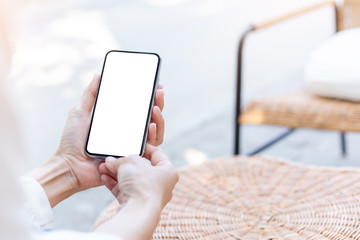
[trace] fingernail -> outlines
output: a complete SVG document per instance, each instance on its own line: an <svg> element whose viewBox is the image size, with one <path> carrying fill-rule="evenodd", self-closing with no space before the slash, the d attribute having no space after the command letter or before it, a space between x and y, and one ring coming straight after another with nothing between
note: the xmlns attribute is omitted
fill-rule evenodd
<svg viewBox="0 0 360 240"><path fill-rule="evenodd" d="M105 161L105 162L110 164L116 160L114 157L107 157Z"/></svg>

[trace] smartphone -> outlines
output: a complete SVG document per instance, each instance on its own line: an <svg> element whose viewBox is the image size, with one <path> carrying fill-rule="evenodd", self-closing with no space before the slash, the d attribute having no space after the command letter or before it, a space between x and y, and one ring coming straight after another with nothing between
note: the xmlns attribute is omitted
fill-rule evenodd
<svg viewBox="0 0 360 240"><path fill-rule="evenodd" d="M93 110L89 131L85 148L85 152L90 156L99 157L105 157L109 156L120 157L126 156L132 154L143 155L144 150L147 138L148 126L151 118L151 114L154 101L155 92L157 88L160 63L160 56L156 53L136 52L112 50L106 54Z"/></svg>

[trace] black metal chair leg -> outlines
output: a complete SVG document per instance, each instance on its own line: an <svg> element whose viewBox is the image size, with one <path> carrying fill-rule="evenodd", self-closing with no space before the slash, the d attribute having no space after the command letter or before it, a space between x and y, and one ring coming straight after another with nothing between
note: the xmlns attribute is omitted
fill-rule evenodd
<svg viewBox="0 0 360 240"><path fill-rule="evenodd" d="M239 43L238 50L237 74L236 90L235 107L235 139L234 144L235 142L234 150L234 154L237 155L241 153L241 125L238 120L241 114L242 88L242 62L243 48L247 35L254 30L254 26L251 25L246 29L241 38Z"/></svg>
<svg viewBox="0 0 360 240"><path fill-rule="evenodd" d="M270 147L276 143L283 139L289 135L294 132L295 128L289 128L284 131L284 132L279 135L261 146L258 147L245 155L250 156L251 156L259 153Z"/></svg>
<svg viewBox="0 0 360 240"><path fill-rule="evenodd" d="M237 120L237 119L236 117L235 130L235 135L234 144L235 142L234 149L234 155L239 155L241 152L241 144L240 146L241 140L241 127Z"/></svg>
<svg viewBox="0 0 360 240"><path fill-rule="evenodd" d="M346 139L345 132L341 132L340 134L341 140L341 144L342 156L344 156L344 158L347 154L346 143Z"/></svg>

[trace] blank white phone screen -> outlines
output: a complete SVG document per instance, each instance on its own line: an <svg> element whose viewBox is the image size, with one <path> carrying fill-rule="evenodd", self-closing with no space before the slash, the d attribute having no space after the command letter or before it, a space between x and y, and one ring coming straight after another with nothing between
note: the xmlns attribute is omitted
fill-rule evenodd
<svg viewBox="0 0 360 240"><path fill-rule="evenodd" d="M156 73L158 68L159 60L158 56L154 54L123 52L112 51L107 54L103 70L101 82L93 115L93 118L89 134L87 146L87 151L91 154L95 154L117 156L126 156L130 154L140 154L143 142L152 96L156 81Z"/></svg>

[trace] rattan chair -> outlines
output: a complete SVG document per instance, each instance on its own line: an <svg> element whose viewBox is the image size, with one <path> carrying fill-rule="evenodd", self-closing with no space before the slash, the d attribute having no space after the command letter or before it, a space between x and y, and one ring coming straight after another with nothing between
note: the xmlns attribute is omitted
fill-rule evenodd
<svg viewBox="0 0 360 240"><path fill-rule="evenodd" d="M241 135L241 124L264 124L282 126L288 127L286 131L274 139L247 154L252 155L262 151L291 133L297 128L309 128L329 130L338 130L341 134L341 141L342 153L346 155L345 133L349 131L360 132L360 104L346 101L314 96L302 91L294 94L281 96L275 98L271 97L264 98L253 101L241 109L242 87L242 67L243 47L246 39L252 32L261 30L267 28L284 21L318 9L329 5L334 8L336 19L336 32L345 28L356 27L360 26L360 0L345 0L343 7L338 7L334 1L326 1L315 5L257 25L251 25L244 33L239 43L238 60L237 83L235 105L235 129L234 150L235 156L241 152Z"/></svg>
<svg viewBox="0 0 360 240"><path fill-rule="evenodd" d="M161 218L152 239L208 239L221 240L225 239L258 240L320 240L324 239L341 240L360 239L360 170L354 169L308 166L284 160L267 157L254 156L252 157L242 157L224 158L208 161L200 165L187 167L180 170L180 180L174 190L173 198L162 212ZM102 224L115 215L119 207L118 203L114 202L106 208L95 224L95 228Z"/></svg>

